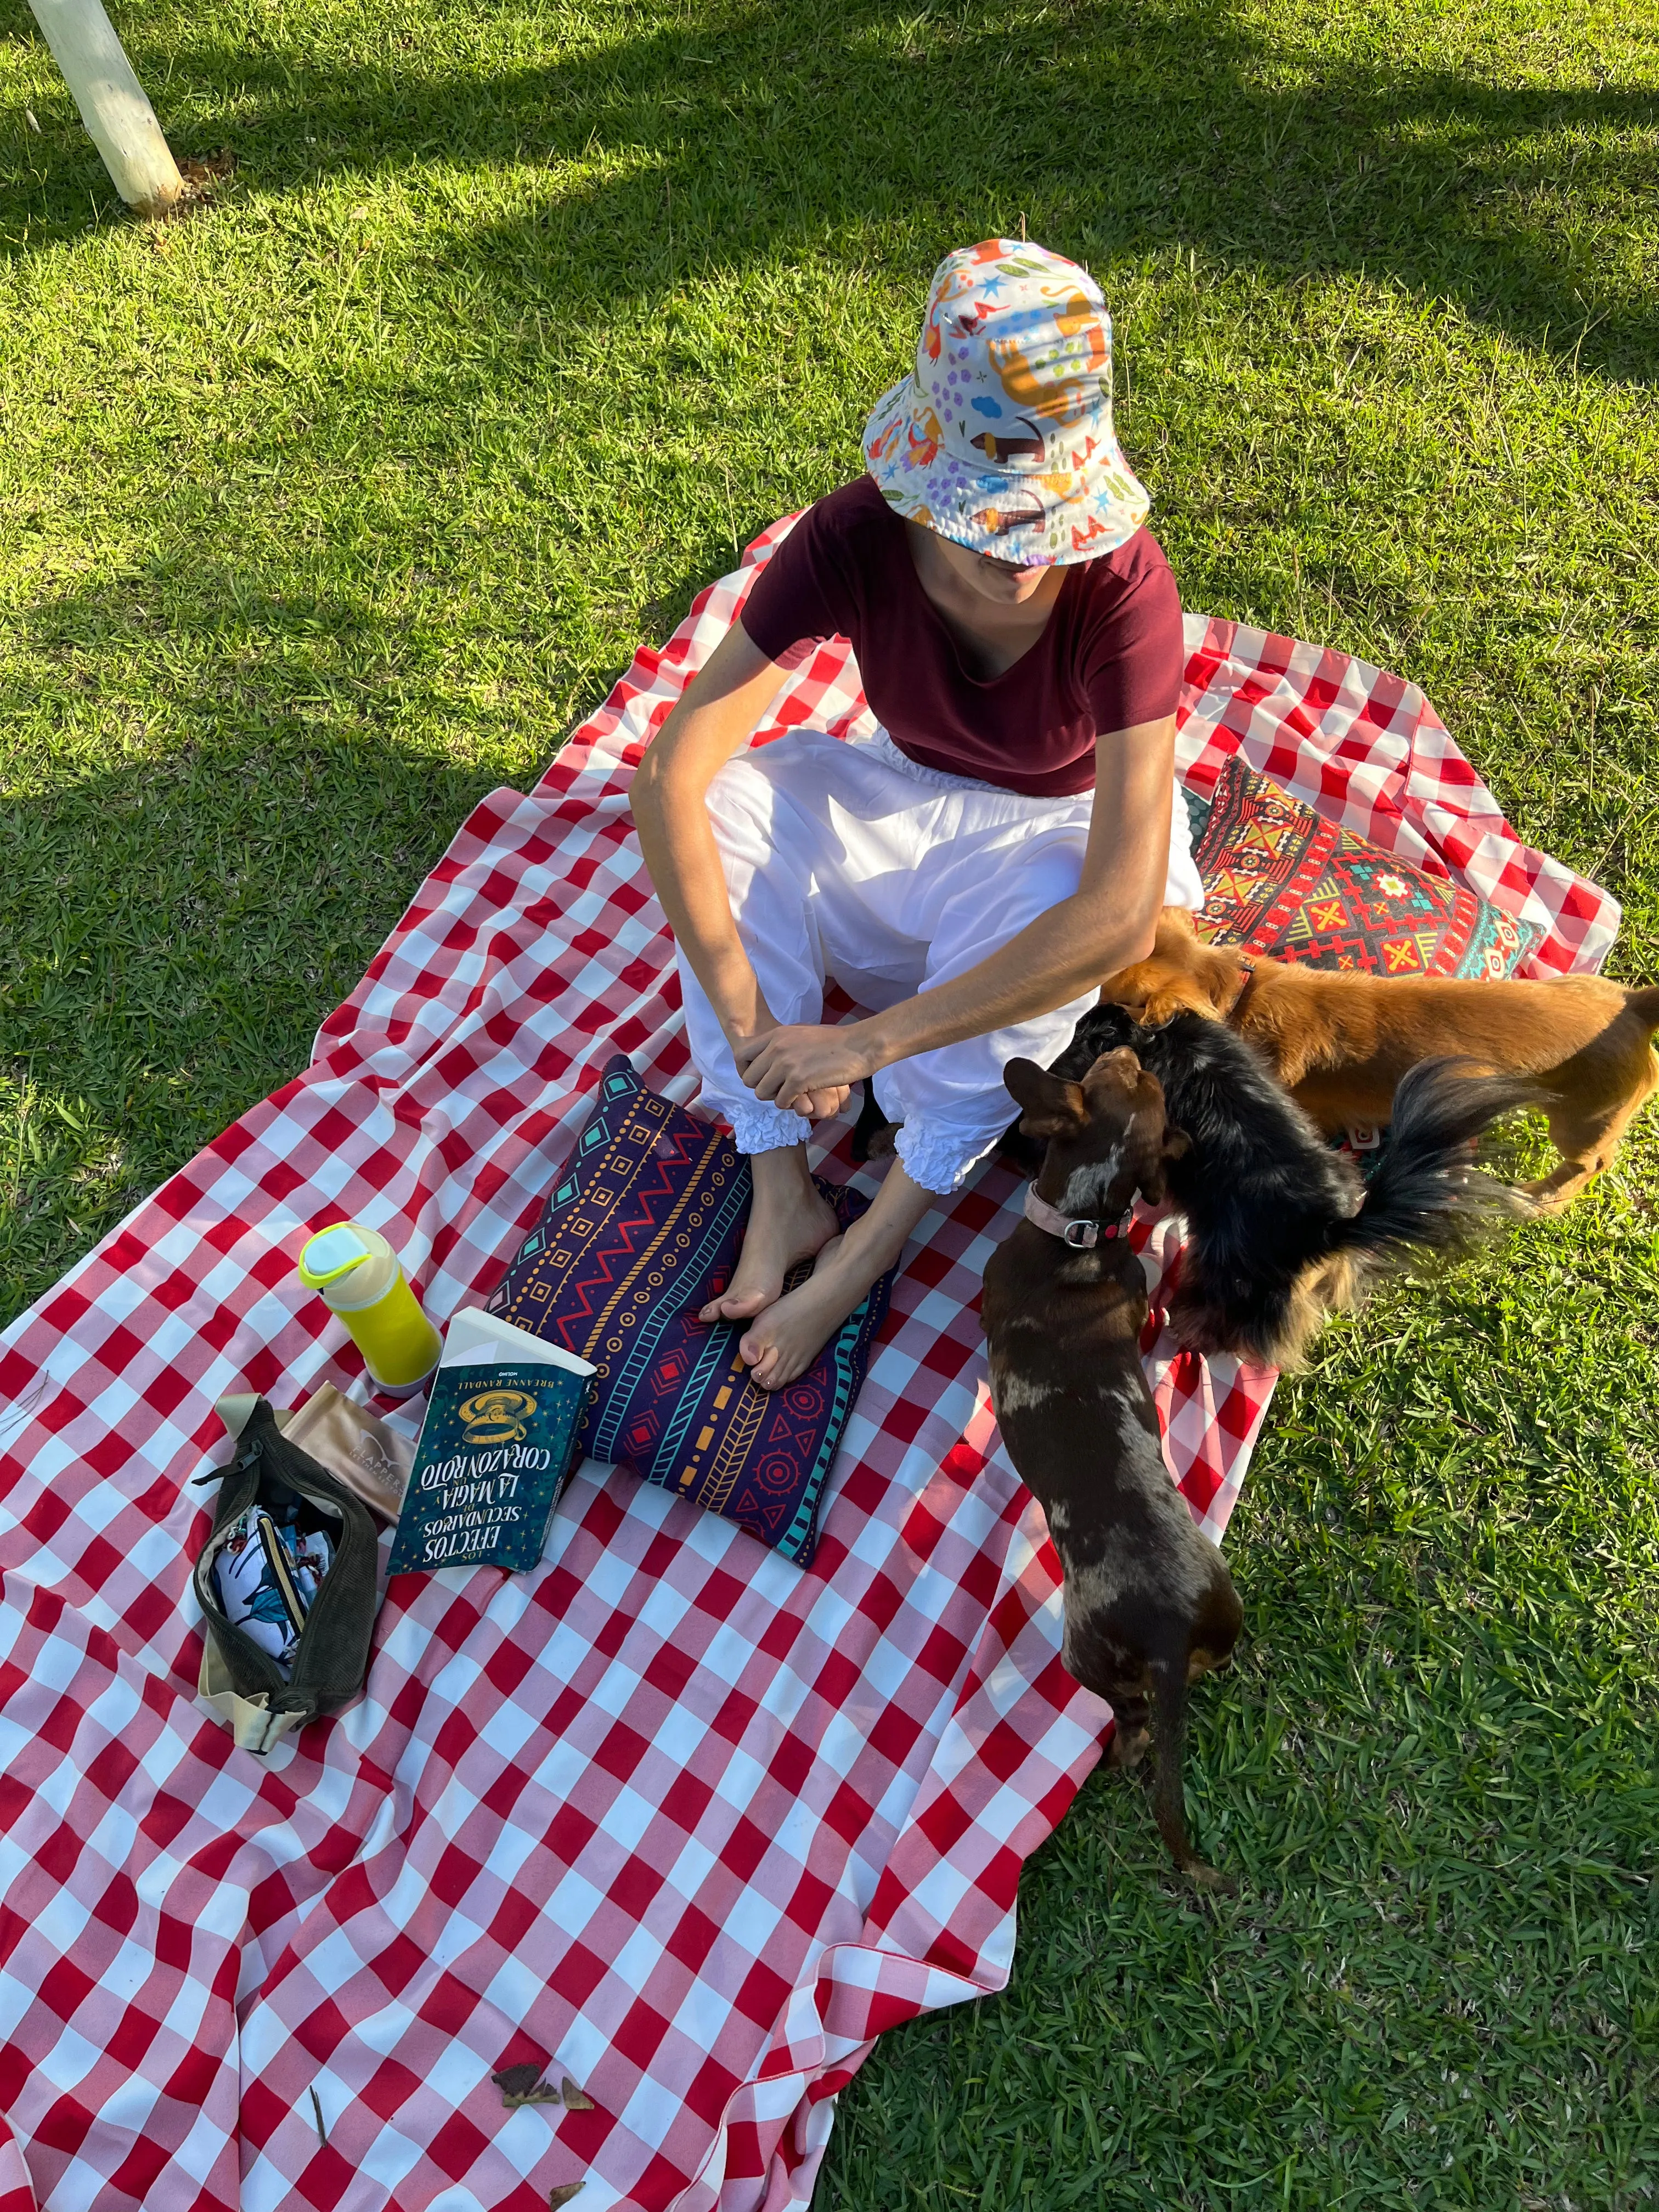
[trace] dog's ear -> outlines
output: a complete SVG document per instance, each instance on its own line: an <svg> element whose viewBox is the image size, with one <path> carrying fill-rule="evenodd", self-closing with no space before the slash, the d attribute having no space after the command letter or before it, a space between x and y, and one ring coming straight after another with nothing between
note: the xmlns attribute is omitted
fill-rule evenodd
<svg viewBox="0 0 1659 2212"><path fill-rule="evenodd" d="M1193 1141L1188 1134L1180 1128L1166 1125L1161 1156L1166 1163L1178 1160L1187 1156L1193 1149Z"/></svg>
<svg viewBox="0 0 1659 2212"><path fill-rule="evenodd" d="M1034 1138L1046 1139L1074 1134L1085 1126L1088 1117L1080 1085L1054 1075L1028 1059L1014 1058L1004 1068L1004 1084L1021 1109L1021 1133Z"/></svg>

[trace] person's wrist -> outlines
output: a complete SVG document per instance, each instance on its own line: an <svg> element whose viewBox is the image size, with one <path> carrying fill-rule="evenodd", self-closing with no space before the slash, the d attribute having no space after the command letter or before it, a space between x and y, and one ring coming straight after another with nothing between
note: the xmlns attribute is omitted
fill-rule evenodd
<svg viewBox="0 0 1659 2212"><path fill-rule="evenodd" d="M723 1014L720 1017L721 1028L729 1046L734 1048L741 1042L748 1042L763 1036L780 1025L769 1012L747 1007L735 1013Z"/></svg>
<svg viewBox="0 0 1659 2212"><path fill-rule="evenodd" d="M902 1054L890 1034L891 1024L885 1014L877 1014L863 1018L853 1026L860 1060L868 1063L864 1071L866 1076L872 1076Z"/></svg>

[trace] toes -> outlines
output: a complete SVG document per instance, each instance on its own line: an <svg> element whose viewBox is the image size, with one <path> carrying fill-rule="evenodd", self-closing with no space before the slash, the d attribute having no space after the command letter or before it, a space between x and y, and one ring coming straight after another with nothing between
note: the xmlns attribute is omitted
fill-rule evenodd
<svg viewBox="0 0 1659 2212"><path fill-rule="evenodd" d="M779 1346L768 1346L764 1355L751 1370L751 1378L758 1387L769 1392L785 1388L800 1371L799 1363L789 1360Z"/></svg>
<svg viewBox="0 0 1659 2212"><path fill-rule="evenodd" d="M700 1310L699 1319L706 1322L722 1321L736 1322L752 1319L776 1300L777 1293L763 1290L747 1292L727 1292Z"/></svg>
<svg viewBox="0 0 1659 2212"><path fill-rule="evenodd" d="M770 1338L751 1330L739 1340L738 1352L750 1369L750 1378L758 1388L769 1391L784 1388L803 1371L803 1362Z"/></svg>
<svg viewBox="0 0 1659 2212"><path fill-rule="evenodd" d="M779 1364L779 1353L775 1346L751 1334L740 1340L739 1354L750 1367L750 1378L760 1389L775 1388L775 1376Z"/></svg>

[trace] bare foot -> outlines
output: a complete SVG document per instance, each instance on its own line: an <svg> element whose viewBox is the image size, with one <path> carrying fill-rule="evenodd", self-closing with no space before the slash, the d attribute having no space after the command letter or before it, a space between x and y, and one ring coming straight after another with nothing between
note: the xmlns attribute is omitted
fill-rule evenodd
<svg viewBox="0 0 1659 2212"><path fill-rule="evenodd" d="M757 1386L770 1390L785 1388L811 1366L822 1349L866 1296L878 1279L901 1255L906 1235L933 1196L911 1183L896 1161L874 1206L846 1232L823 1245L811 1274L762 1312L739 1340L738 1350ZM884 1206L882 1200L890 1185L894 1195Z"/></svg>
<svg viewBox="0 0 1659 2212"><path fill-rule="evenodd" d="M750 1162L755 1189L750 1221L732 1279L724 1293L699 1310L702 1322L750 1320L779 1302L789 1269L817 1255L838 1232L836 1213L811 1181L803 1146L755 1155Z"/></svg>
<svg viewBox="0 0 1659 2212"><path fill-rule="evenodd" d="M811 1276L765 1308L739 1340L739 1355L750 1366L753 1381L769 1391L786 1387L811 1366L821 1349L863 1298L875 1278L848 1262L846 1236L833 1238L820 1251Z"/></svg>
<svg viewBox="0 0 1659 2212"><path fill-rule="evenodd" d="M769 1390L786 1387L811 1366L824 1345L860 1304L879 1278L901 1258L907 1238L939 1200L935 1194L912 1182L901 1161L894 1160L871 1207L844 1233L822 1243L811 1276L768 1305L740 1338L738 1350L757 1385Z"/></svg>

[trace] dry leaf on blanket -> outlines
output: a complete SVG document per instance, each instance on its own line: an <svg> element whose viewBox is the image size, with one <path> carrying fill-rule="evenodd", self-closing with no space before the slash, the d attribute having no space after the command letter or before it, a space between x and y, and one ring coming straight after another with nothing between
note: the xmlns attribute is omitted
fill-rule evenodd
<svg viewBox="0 0 1659 2212"><path fill-rule="evenodd" d="M562 2082L562 2096L565 2107L573 2110L595 2110L594 2100L567 2076Z"/></svg>
<svg viewBox="0 0 1659 2212"><path fill-rule="evenodd" d="M559 2212L559 2209L570 2203L586 2185L580 2180L551 2187L549 2193L550 2212Z"/></svg>
<svg viewBox="0 0 1659 2212"><path fill-rule="evenodd" d="M560 2092L543 2079L544 2067L541 2063L524 2063L504 2069L493 2074L492 2078L501 2090L504 2106L510 2109L534 2103L560 2103Z"/></svg>

